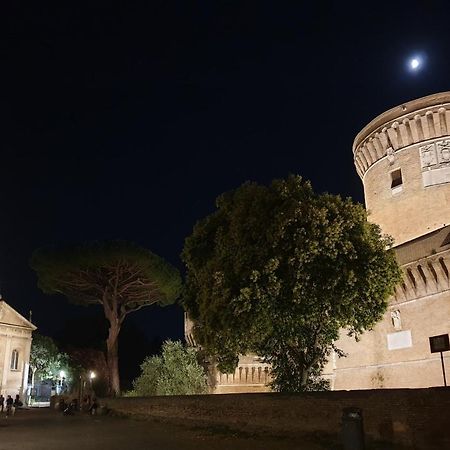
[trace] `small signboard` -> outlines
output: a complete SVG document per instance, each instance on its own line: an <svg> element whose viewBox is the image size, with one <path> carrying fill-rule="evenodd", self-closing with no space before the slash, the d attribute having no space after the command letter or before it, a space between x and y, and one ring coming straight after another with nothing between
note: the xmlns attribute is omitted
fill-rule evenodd
<svg viewBox="0 0 450 450"><path fill-rule="evenodd" d="M447 334L442 334L444 335L440 335L429 337L430 347L431 353L438 353L450 350L450 346L449 335Z"/></svg>

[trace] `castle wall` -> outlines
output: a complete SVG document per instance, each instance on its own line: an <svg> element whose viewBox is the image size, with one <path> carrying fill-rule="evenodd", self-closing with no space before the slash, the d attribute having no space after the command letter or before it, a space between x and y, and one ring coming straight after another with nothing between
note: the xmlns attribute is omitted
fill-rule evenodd
<svg viewBox="0 0 450 450"><path fill-rule="evenodd" d="M332 354L324 373L331 381L333 389L416 388L444 385L440 355L430 352L429 337L450 332L450 92L444 92L412 101L383 113L366 126L356 137L353 147L356 168L363 181L366 204L371 221L380 225L383 232L394 236L397 259L403 270L403 279L390 300L387 312L374 329L363 334L359 343L347 336L343 329L338 345L348 356L340 359ZM445 354L447 380L450 380L450 351Z"/></svg>
<svg viewBox="0 0 450 450"><path fill-rule="evenodd" d="M353 145L355 167L363 182L366 205L371 221L380 225L383 231L393 237L396 245L401 244L450 223L450 91L418 99L392 109L378 116L359 133Z"/></svg>
<svg viewBox="0 0 450 450"><path fill-rule="evenodd" d="M368 170L364 176L364 190L366 202L366 207L369 212L369 221L381 225L383 232L393 236L396 244L400 244L450 223L450 183L445 183L425 186L430 171L424 171L421 165L420 151L426 146L433 146L445 142L441 138L428 141L426 145L418 144L404 148L395 153L395 157L391 164L386 156L380 160ZM397 188L391 188L392 180L392 174L397 170L401 170L402 184Z"/></svg>
<svg viewBox="0 0 450 450"><path fill-rule="evenodd" d="M443 386L443 377L441 365L440 354L430 352L429 337L442 334L448 333L450 310L450 290L441 293L399 303L392 302L382 321L377 324L372 331L364 334L359 342L349 337L343 331L336 345L349 355L344 358L336 358L333 379L333 389L338 390L389 388L415 388L439 386ZM401 328L395 328L391 314L395 311L399 311L401 319ZM445 354L447 380L450 380L450 351Z"/></svg>

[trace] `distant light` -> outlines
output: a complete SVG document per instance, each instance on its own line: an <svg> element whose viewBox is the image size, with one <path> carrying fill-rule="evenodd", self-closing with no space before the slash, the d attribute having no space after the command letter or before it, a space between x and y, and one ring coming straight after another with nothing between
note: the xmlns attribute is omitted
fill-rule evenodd
<svg viewBox="0 0 450 450"><path fill-rule="evenodd" d="M90 378L91 380L95 378L96 376L95 372L91 371L90 374Z"/></svg>
<svg viewBox="0 0 450 450"><path fill-rule="evenodd" d="M410 61L410 65L411 69L415 70L420 66L420 62L418 58L414 58Z"/></svg>
<svg viewBox="0 0 450 450"><path fill-rule="evenodd" d="M66 376L66 375L65 371L61 370L60 373L60 378L65 378Z"/></svg>

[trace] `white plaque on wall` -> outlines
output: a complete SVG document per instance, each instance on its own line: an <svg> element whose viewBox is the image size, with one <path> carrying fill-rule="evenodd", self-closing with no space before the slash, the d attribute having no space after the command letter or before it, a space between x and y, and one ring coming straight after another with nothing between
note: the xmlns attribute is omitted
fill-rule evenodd
<svg viewBox="0 0 450 450"><path fill-rule="evenodd" d="M387 334L387 344L389 350L393 350L412 347L412 339L410 330L405 330L407 331L403 331Z"/></svg>

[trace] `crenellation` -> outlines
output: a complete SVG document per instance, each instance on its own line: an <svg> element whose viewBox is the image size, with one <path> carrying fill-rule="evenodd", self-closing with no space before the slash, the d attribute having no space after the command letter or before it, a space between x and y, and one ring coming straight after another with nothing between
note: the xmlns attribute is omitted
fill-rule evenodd
<svg viewBox="0 0 450 450"><path fill-rule="evenodd" d="M390 146L390 142L388 141L388 137L385 131L385 129L384 129L379 132L375 132L375 135L379 136L380 142L383 148L383 152L382 156L384 156L387 150Z"/></svg>
<svg viewBox="0 0 450 450"><path fill-rule="evenodd" d="M394 141L396 145L395 149L403 147L403 143L401 139L401 136L399 130L399 125L398 121L394 121L392 125L389 131L390 131L391 134L393 138L392 140Z"/></svg>
<svg viewBox="0 0 450 450"><path fill-rule="evenodd" d="M447 133L445 134L450 134L450 110L446 109L445 114L445 121Z"/></svg>
<svg viewBox="0 0 450 450"><path fill-rule="evenodd" d="M373 138L371 138L367 143L367 148L371 156L373 161L374 161L378 160L378 156L377 151L373 143Z"/></svg>
<svg viewBox="0 0 450 450"><path fill-rule="evenodd" d="M417 267L420 267L423 274L424 278L426 281L427 293L433 294L438 292L439 290L439 286L433 272L430 269L430 267L427 261L421 261L421 264Z"/></svg>
<svg viewBox="0 0 450 450"><path fill-rule="evenodd" d="M382 158L384 153L382 144L380 140L379 133L378 134L377 132L373 138L374 147L375 146L378 159Z"/></svg>
<svg viewBox="0 0 450 450"><path fill-rule="evenodd" d="M440 135L436 133L436 130L434 125L433 112L428 110L425 114L426 124L427 134L426 132L427 139L430 139L434 137L439 137Z"/></svg>
<svg viewBox="0 0 450 450"><path fill-rule="evenodd" d="M369 142L366 142L364 146L364 151L371 166L377 159L376 154L374 150L370 147Z"/></svg>
<svg viewBox="0 0 450 450"><path fill-rule="evenodd" d="M404 118L402 122L405 132L405 137L404 141L406 142L406 145L410 145L414 143L414 139L411 128L410 122L408 118Z"/></svg>
<svg viewBox="0 0 450 450"><path fill-rule="evenodd" d="M364 171L364 169L361 160L358 155L358 157L355 160L355 164L358 175L361 177Z"/></svg>
<svg viewBox="0 0 450 450"><path fill-rule="evenodd" d="M422 258L406 265L402 266L403 276L403 281L396 289L396 297L401 297L400 291L403 291L405 300L412 300L427 295L436 294L450 289L449 280L441 261L445 257L448 262L449 255L433 255L427 258Z"/></svg>
<svg viewBox="0 0 450 450"><path fill-rule="evenodd" d="M355 161L359 152L362 151L367 159L366 171L376 162L386 156L387 149L391 147L396 152L404 148L416 143L448 135L448 130L450 130L450 95L446 93L438 95L438 98L446 101L436 105L432 102L428 107L423 107L416 111L412 111L406 114L400 109L397 115L388 120L384 124L381 123L383 116L391 117L393 114L392 109L371 122L379 123L377 128L370 124L359 134L355 140L353 151L355 156ZM417 101L422 107L426 102L427 97L416 101L410 102L410 109ZM436 96L430 96L434 101ZM374 152L371 145L374 145ZM367 127L370 131L365 131ZM368 155L370 150L370 158Z"/></svg>
<svg viewBox="0 0 450 450"><path fill-rule="evenodd" d="M369 166L369 164L363 151L360 149L358 153L358 155L362 164L363 170L365 172L366 172Z"/></svg>

